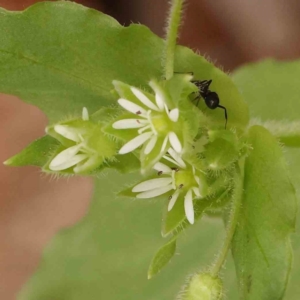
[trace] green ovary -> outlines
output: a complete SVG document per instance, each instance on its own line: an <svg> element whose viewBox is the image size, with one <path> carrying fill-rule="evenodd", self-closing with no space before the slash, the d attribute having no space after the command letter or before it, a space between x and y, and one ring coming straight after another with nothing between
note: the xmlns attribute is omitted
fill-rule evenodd
<svg viewBox="0 0 300 300"><path fill-rule="evenodd" d="M182 188L185 189L189 189L189 188L197 186L197 183L195 179L193 173L191 169L187 169L189 170L179 170L179 171L175 173L175 183L177 188L182 185Z"/></svg>
<svg viewBox="0 0 300 300"><path fill-rule="evenodd" d="M154 127L158 133L163 134L167 134L171 131L173 131L173 124L174 124L168 117L165 112L164 114L160 113L161 114L156 114L152 116L151 120Z"/></svg>

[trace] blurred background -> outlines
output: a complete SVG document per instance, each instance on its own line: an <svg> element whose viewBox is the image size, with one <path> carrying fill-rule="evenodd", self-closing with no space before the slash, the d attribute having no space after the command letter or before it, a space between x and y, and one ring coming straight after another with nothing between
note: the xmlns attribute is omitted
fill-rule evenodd
<svg viewBox="0 0 300 300"><path fill-rule="evenodd" d="M86 213L92 193L92 181L81 178L53 180L41 174L37 168L13 168L5 167L0 164L0 299L13 300L22 286L37 267L43 249L47 243L59 229L74 224ZM273 57L286 60L294 59L300 56L300 0L221 0L217 1L189 0L185 7L185 15L179 43L200 52L228 72L245 63L259 60L266 57ZM42 135L47 122L46 117L36 108L23 103L13 96L0 95L0 135L2 139L0 150L0 162L20 151L29 143ZM113 16L124 26L132 22L148 25L158 36L163 36L164 20L168 1L156 0L78 0L77 2L102 11ZM39 1L29 0L0 0L0 6L10 10L22 10Z"/></svg>

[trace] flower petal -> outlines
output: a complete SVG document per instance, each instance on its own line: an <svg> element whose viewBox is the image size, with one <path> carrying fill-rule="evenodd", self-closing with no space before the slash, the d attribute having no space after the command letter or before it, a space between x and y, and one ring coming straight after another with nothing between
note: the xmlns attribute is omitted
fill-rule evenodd
<svg viewBox="0 0 300 300"><path fill-rule="evenodd" d="M165 151L168 141L169 137L168 136L168 134L164 139L161 149L160 153L163 153Z"/></svg>
<svg viewBox="0 0 300 300"><path fill-rule="evenodd" d="M66 138L75 142L79 142L81 141L79 136L78 131L77 129L70 127L66 125L55 125L54 128L55 131L59 134Z"/></svg>
<svg viewBox="0 0 300 300"><path fill-rule="evenodd" d="M169 135L169 140L171 145L176 152L180 153L182 151L182 147L181 143L178 138L176 134L174 132L170 132Z"/></svg>
<svg viewBox="0 0 300 300"><path fill-rule="evenodd" d="M54 158L50 163L49 168L51 169L56 167L64 163L69 160L73 157L79 152L81 145L75 145L64 150L54 157Z"/></svg>
<svg viewBox="0 0 300 300"><path fill-rule="evenodd" d="M190 224L194 224L194 213L193 202L192 191L190 188L187 193L184 200L184 206L185 212L187 219L188 220Z"/></svg>
<svg viewBox="0 0 300 300"><path fill-rule="evenodd" d="M132 119L122 119L124 120L120 120L113 123L112 126L115 129L127 129L136 128L140 128L145 126L145 121L147 124L147 121L146 120Z"/></svg>
<svg viewBox="0 0 300 300"><path fill-rule="evenodd" d="M174 109L169 112L169 117L171 121L176 122L178 121L179 115L179 109L177 108Z"/></svg>
<svg viewBox="0 0 300 300"><path fill-rule="evenodd" d="M199 188L195 187L192 188L192 189L196 196L198 197L202 196L200 194L200 192Z"/></svg>
<svg viewBox="0 0 300 300"><path fill-rule="evenodd" d="M153 167L153 169L158 170L156 171L160 171L164 173L171 173L172 171L172 169L168 166L160 162L157 162Z"/></svg>
<svg viewBox="0 0 300 300"><path fill-rule="evenodd" d="M146 106L153 110L158 111L159 111L158 107L144 94L141 91L134 87L131 87L131 90L136 97Z"/></svg>
<svg viewBox="0 0 300 300"><path fill-rule="evenodd" d="M150 81L149 84L154 91L155 93L155 97L156 103L160 111L163 111L164 109L165 99L164 101L164 96L160 88L155 81Z"/></svg>
<svg viewBox="0 0 300 300"><path fill-rule="evenodd" d="M169 148L168 153L169 151L169 153L176 162L176 164L182 168L186 168L186 164L185 163L180 156L173 148ZM166 156L165 158L167 158Z"/></svg>
<svg viewBox="0 0 300 300"><path fill-rule="evenodd" d="M153 198L159 196L168 192L173 189L171 184L167 186L155 189L141 193L136 195L136 198Z"/></svg>
<svg viewBox="0 0 300 300"><path fill-rule="evenodd" d="M123 108L132 113L137 114L146 114L146 110L140 106L126 99L122 99L122 98L118 100L118 102Z"/></svg>
<svg viewBox="0 0 300 300"><path fill-rule="evenodd" d="M84 121L88 121L89 119L89 115L88 111L86 107L83 107L82 114L82 118Z"/></svg>
<svg viewBox="0 0 300 300"><path fill-rule="evenodd" d="M168 185L172 182L172 178L168 177L163 177L165 178L157 178L148 180L140 183L134 187L133 186L132 192L142 192L151 190L167 186Z"/></svg>
<svg viewBox="0 0 300 300"><path fill-rule="evenodd" d="M76 173L80 173L89 171L94 169L101 164L101 159L100 161L98 157L97 159L97 155L93 155L95 156L88 157L90 158L85 161L83 161L77 164L73 169L74 172Z"/></svg>
<svg viewBox="0 0 300 300"><path fill-rule="evenodd" d="M76 154L79 150L78 145L71 147L61 152L50 162L49 167L51 170L56 171L67 169L75 165L88 157L88 155L86 154Z"/></svg>
<svg viewBox="0 0 300 300"><path fill-rule="evenodd" d="M144 143L149 139L152 137L153 133L151 132L147 132L140 135L139 135L124 145L123 146L119 151L119 154L125 154L133 151L143 144Z"/></svg>
<svg viewBox="0 0 300 300"><path fill-rule="evenodd" d="M152 151L155 146L155 145L157 141L157 137L155 134L150 140L144 150L144 153L147 155Z"/></svg>
<svg viewBox="0 0 300 300"><path fill-rule="evenodd" d="M172 197L168 205L168 211L169 211L173 208L180 193L180 190L176 190L176 192L170 197Z"/></svg>

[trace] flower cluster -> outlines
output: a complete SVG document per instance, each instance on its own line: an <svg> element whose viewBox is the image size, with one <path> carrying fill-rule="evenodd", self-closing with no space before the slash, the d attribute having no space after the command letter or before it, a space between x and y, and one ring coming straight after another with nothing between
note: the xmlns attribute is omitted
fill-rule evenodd
<svg viewBox="0 0 300 300"><path fill-rule="evenodd" d="M112 128L116 130L131 131L133 137L123 145L119 151L119 154L125 154L137 150L141 145L141 159L150 161L149 165L152 169L157 171L155 177L144 181L136 185L131 189L131 193L135 194L135 198L154 198L165 194L169 198L168 211L172 210L176 202L181 198L184 204L184 209L187 220L192 224L194 223L194 211L193 200L202 198L206 195L207 185L202 172L197 170L190 164L183 160L184 148L184 136L183 132L184 122L180 115L180 108L171 101L167 91L162 88L153 80L149 84L155 94L154 96L131 86L126 86L126 90L124 93L124 85L122 82L122 89L118 86L117 90L121 91L118 102L120 106L130 113L116 121L112 124ZM155 153L150 159L151 153ZM123 97L125 94L127 98Z"/></svg>

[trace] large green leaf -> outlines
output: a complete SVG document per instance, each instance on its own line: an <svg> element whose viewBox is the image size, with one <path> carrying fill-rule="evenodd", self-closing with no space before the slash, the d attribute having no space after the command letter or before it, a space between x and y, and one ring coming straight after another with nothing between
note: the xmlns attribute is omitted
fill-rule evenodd
<svg viewBox="0 0 300 300"><path fill-rule="evenodd" d="M265 129L259 126L254 126L249 131L249 141L254 149L245 162L244 193L243 203L233 243L233 254L235 262L241 295L241 299L254 300L271 300L282 299L286 288L291 268L292 254L290 239L290 233L294 230L297 207L296 202L295 191L290 181L282 152L275 138Z"/></svg>
<svg viewBox="0 0 300 300"><path fill-rule="evenodd" d="M110 92L113 88L112 81L117 80L123 81L131 85L147 87L148 81L152 78L158 78L162 77L161 57L164 44L163 40L154 35L147 27L139 25L132 25L128 27L123 27L112 18L94 10L66 1L39 3L22 12L11 12L1 9L0 14L0 33L1 37L0 56L0 92L17 95L22 99L41 108L53 122L67 115L80 113L84 105L92 113L104 105L115 102L117 95ZM228 76L201 57L184 47L178 47L176 54L176 71L193 71L198 79L213 79L213 87L220 95L222 104L227 107L229 115L229 125L244 127L248 121L248 114L247 107L231 80ZM224 124L224 118L223 111L206 111Z"/></svg>

